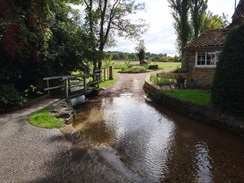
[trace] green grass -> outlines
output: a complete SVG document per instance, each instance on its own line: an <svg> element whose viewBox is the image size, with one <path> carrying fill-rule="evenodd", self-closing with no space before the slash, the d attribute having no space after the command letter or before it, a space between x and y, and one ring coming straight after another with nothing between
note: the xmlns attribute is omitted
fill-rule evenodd
<svg viewBox="0 0 244 183"><path fill-rule="evenodd" d="M158 65L159 69L172 68L182 67L181 66L181 62L151 62L147 65ZM115 64L112 66L115 68L120 68L127 65L125 63L124 61L115 61ZM131 61L130 64L132 66L136 66L140 65L140 62L138 61Z"/></svg>
<svg viewBox="0 0 244 183"><path fill-rule="evenodd" d="M49 108L51 107L46 107L35 113L29 116L28 119L32 125L39 127L46 128L59 128L64 126L66 121L58 119L50 114L49 112Z"/></svg>
<svg viewBox="0 0 244 183"><path fill-rule="evenodd" d="M163 90L162 93L179 99L194 103L207 106L212 106L211 101L211 93L207 93L203 91L199 90L176 90L172 91L168 90Z"/></svg>
<svg viewBox="0 0 244 183"><path fill-rule="evenodd" d="M117 73L122 70L120 69L115 68L114 67L113 72Z"/></svg>
<svg viewBox="0 0 244 183"><path fill-rule="evenodd" d="M113 76L113 80L108 80L103 82L98 85L101 87L105 87L113 83L117 80L117 77L115 76Z"/></svg>

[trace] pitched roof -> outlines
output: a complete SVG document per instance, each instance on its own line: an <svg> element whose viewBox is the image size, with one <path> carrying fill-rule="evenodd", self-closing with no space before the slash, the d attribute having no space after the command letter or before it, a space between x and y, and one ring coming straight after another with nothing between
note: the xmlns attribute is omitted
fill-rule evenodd
<svg viewBox="0 0 244 183"><path fill-rule="evenodd" d="M199 37L195 39L184 48L186 49L199 48L203 48L210 47L208 48L215 47L219 47L223 46L224 42L229 31L224 28L223 29L205 30Z"/></svg>
<svg viewBox="0 0 244 183"><path fill-rule="evenodd" d="M241 25L242 22L243 24L244 20L244 0L240 0L237 7L236 8L234 13L232 17L232 23L226 28L228 29L232 29L237 27Z"/></svg>
<svg viewBox="0 0 244 183"><path fill-rule="evenodd" d="M226 28L211 30L205 30L200 36L195 39L185 47L186 50L204 48L211 48L222 47L227 36L230 30L232 30L232 29L240 26L244 21L244 0L240 0L236 9L232 17L232 23L228 26Z"/></svg>

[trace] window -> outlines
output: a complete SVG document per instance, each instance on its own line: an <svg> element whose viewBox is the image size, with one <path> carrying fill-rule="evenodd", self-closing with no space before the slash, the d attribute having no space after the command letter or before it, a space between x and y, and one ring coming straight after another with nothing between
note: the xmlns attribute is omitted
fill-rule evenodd
<svg viewBox="0 0 244 183"><path fill-rule="evenodd" d="M197 51L196 54L196 66L199 67L216 67L216 63L218 60L219 51Z"/></svg>

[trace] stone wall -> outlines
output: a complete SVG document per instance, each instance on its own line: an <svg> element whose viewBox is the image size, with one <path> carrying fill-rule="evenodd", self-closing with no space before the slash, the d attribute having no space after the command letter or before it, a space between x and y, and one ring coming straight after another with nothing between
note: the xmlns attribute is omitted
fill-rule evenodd
<svg viewBox="0 0 244 183"><path fill-rule="evenodd" d="M144 89L148 96L154 101L164 106L165 107L189 117L200 122L220 128L221 128L230 132L236 134L243 136L244 136L244 120L224 113L216 109L209 107L192 103L175 98L165 95L161 93L159 87L150 82L149 78L147 78L144 85Z"/></svg>

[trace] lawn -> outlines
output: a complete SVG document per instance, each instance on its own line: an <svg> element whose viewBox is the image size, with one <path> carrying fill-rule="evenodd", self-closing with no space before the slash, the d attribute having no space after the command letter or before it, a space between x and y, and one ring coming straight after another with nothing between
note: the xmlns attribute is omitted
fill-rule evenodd
<svg viewBox="0 0 244 183"><path fill-rule="evenodd" d="M165 90L161 91L162 93L179 99L194 103L207 106L212 106L211 101L211 93L206 92L201 90L192 90L186 89L188 90L173 90L175 91Z"/></svg>

